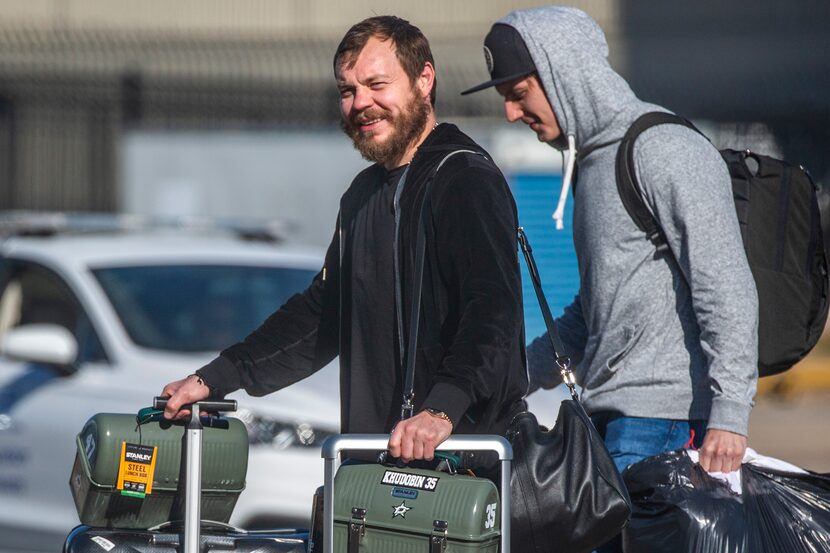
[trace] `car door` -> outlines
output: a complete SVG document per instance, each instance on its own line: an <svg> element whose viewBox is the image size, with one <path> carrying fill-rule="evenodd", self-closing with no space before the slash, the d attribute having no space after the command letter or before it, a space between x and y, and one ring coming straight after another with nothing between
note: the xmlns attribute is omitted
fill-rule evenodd
<svg viewBox="0 0 830 553"><path fill-rule="evenodd" d="M0 357L0 526L50 529L60 535L77 523L68 484L75 436L88 416L90 407L82 405L75 390L80 380L78 374L93 365L107 365L107 356L86 311L64 279L51 269L35 262L0 258L0 341L9 331L31 324L53 324L68 329L78 343L77 361L71 366L61 367Z"/></svg>

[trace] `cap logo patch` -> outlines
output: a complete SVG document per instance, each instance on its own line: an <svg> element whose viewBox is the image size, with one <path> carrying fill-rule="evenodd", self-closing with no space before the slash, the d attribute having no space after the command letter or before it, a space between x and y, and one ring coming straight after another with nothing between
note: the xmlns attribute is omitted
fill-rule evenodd
<svg viewBox="0 0 830 553"><path fill-rule="evenodd" d="M483 48L485 60L487 66L488 72L492 78L494 70L494 65L493 58L491 52L487 46L484 46Z"/></svg>

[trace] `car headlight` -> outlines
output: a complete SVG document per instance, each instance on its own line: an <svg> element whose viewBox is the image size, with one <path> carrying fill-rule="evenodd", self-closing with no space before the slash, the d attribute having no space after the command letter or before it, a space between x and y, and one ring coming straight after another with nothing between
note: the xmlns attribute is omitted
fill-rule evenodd
<svg viewBox="0 0 830 553"><path fill-rule="evenodd" d="M234 416L242 421L246 428L248 433L250 445L269 445L278 449L285 449L291 447L320 447L325 438L336 433L315 427L308 423L279 420L271 417L259 415L247 409L240 409L235 412Z"/></svg>

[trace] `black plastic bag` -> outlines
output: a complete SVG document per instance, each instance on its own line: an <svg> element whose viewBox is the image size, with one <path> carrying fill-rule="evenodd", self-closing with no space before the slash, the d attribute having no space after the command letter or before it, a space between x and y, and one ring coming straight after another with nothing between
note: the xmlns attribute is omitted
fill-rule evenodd
<svg viewBox="0 0 830 553"><path fill-rule="evenodd" d="M790 473L744 464L741 469L742 494L735 493L727 483L712 477L681 450L651 457L629 467L623 474L633 505L632 518L623 533L624 552L629 553L649 553L665 551L672 553L769 553L830 552L830 475Z"/></svg>

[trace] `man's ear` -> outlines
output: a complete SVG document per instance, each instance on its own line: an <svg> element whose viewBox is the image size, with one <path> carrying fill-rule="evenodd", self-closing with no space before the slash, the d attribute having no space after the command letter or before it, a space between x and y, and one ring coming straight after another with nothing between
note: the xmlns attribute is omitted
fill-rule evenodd
<svg viewBox="0 0 830 553"><path fill-rule="evenodd" d="M420 74L417 79L416 84L422 98L429 99L430 94L434 85L435 77L435 71L432 63L426 62Z"/></svg>

